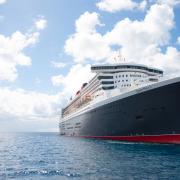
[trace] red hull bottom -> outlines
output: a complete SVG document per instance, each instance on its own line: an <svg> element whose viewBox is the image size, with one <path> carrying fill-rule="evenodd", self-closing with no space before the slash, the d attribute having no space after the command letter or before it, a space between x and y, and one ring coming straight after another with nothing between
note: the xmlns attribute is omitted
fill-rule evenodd
<svg viewBox="0 0 180 180"><path fill-rule="evenodd" d="M161 143L176 144L180 144L180 134L174 134L170 135L156 135L150 136L152 135L140 136L81 136L79 137L88 138L92 138L99 139L110 140L123 141L138 142L155 143Z"/></svg>

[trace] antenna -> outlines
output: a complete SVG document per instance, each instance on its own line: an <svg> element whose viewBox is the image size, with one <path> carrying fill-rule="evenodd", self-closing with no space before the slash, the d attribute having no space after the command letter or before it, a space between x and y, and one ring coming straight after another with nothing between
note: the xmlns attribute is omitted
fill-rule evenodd
<svg viewBox="0 0 180 180"><path fill-rule="evenodd" d="M120 50L119 50L117 54L116 56L115 54L114 60L117 62L121 62L121 61L125 62L126 60L127 59L123 58L121 53Z"/></svg>

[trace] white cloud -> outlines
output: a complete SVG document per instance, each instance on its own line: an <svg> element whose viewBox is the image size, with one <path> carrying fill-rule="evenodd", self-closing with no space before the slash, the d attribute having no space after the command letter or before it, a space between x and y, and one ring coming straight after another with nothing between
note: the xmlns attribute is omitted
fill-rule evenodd
<svg viewBox="0 0 180 180"><path fill-rule="evenodd" d="M139 5L135 2L131 0L102 0L95 5L101 10L109 12L115 12L123 10L131 10L138 6Z"/></svg>
<svg viewBox="0 0 180 180"><path fill-rule="evenodd" d="M180 71L180 61L178 61L179 53L176 48L168 47L166 52L164 54L161 50L161 46L168 46L171 35L170 33L174 26L174 15L172 6L165 4L153 4L147 13L143 21L136 21L138 20L133 21L127 18L117 23L112 30L104 35L104 38L108 41L110 45L119 45L122 56L126 58L128 61L132 61L138 63L145 64L161 68L163 68L166 72L173 73L173 67L176 72L178 68ZM170 53L171 55L172 58L170 58Z"/></svg>
<svg viewBox="0 0 180 180"><path fill-rule="evenodd" d="M166 4L172 6L174 6L180 4L180 0L157 0L157 3L162 4Z"/></svg>
<svg viewBox="0 0 180 180"><path fill-rule="evenodd" d="M63 92L64 92L69 96L70 96L80 89L83 83L87 82L95 75L93 74L92 74L90 69L90 65L84 65L84 66L80 64L73 65L69 72L66 76L59 75L57 76L53 76L51 80L52 80L53 85L59 86L62 85L64 89Z"/></svg>
<svg viewBox="0 0 180 180"><path fill-rule="evenodd" d="M27 91L20 89L15 89L13 90L7 87L0 87L0 118L1 124L5 123L3 127L4 129L9 131L8 127L11 127L11 121L15 122L15 126L17 123L20 127L22 125L18 122L29 120L37 123L37 120L42 120L49 121L50 117L54 116L58 109L61 102L63 102L63 98L61 99L62 96L60 94L54 95L50 95L42 93ZM28 33L23 33L19 31L14 32L9 36L5 36L0 33L0 80L14 81L18 77L17 66L31 66L31 58L25 54L24 50L30 46L34 45L38 42L40 33L39 29L34 30L29 28ZM14 129L18 129L19 127L14 127ZM26 131L29 128L24 127ZM0 130L3 130L1 127Z"/></svg>
<svg viewBox="0 0 180 180"><path fill-rule="evenodd" d="M92 13L86 12L84 13L77 19L75 23L76 25L76 31L79 33L88 33L86 34L96 33L96 26L101 25L99 18L99 15L95 12Z"/></svg>
<svg viewBox="0 0 180 180"><path fill-rule="evenodd" d="M109 42L110 44L114 44L123 45L123 47L128 46L128 48L134 49L136 50L140 48L144 49L143 48L150 44L164 45L168 43L170 38L170 31L173 27L174 23L173 21L174 15L172 10L169 6L165 5L153 5L148 12L143 21L132 21L128 18L118 22L111 31L106 34L105 37Z"/></svg>
<svg viewBox="0 0 180 180"><path fill-rule="evenodd" d="M180 46L180 35L177 39L177 42Z"/></svg>
<svg viewBox="0 0 180 180"><path fill-rule="evenodd" d="M17 77L18 76L16 66L27 66L31 65L31 58L24 53L23 50L27 47L31 45L36 43L38 41L39 33L37 32L30 34L22 34L22 33L18 31L14 33L9 37L6 37L2 35L0 35L0 80L3 80L14 81Z"/></svg>
<svg viewBox="0 0 180 180"><path fill-rule="evenodd" d="M38 30L42 30L46 28L47 26L47 20L43 18L45 17L41 16L35 21L35 25L37 29Z"/></svg>
<svg viewBox="0 0 180 180"><path fill-rule="evenodd" d="M165 74L167 74L173 76L180 76L180 53L176 48L169 46L167 49L165 54L161 53L157 54L155 54L153 61L153 65L155 66L159 65L158 66L161 68L165 70Z"/></svg>
<svg viewBox="0 0 180 180"><path fill-rule="evenodd" d="M64 68L66 65L66 63L60 62L51 61L52 66L56 68Z"/></svg>
<svg viewBox="0 0 180 180"><path fill-rule="evenodd" d="M65 79L63 75L56 75L58 76L53 76L51 79L52 83L54 86L58 86L63 85L64 81L64 79Z"/></svg>
<svg viewBox="0 0 180 180"><path fill-rule="evenodd" d="M10 90L12 89L6 88L0 88L0 95L1 93L0 100L0 113L7 113L11 114L15 116L23 117L30 116L38 116L44 115L42 116L47 116L51 115L56 112L54 106L56 106L59 97L56 95L49 95L41 93L26 91L22 89Z"/></svg>
<svg viewBox="0 0 180 180"><path fill-rule="evenodd" d="M6 0L0 0L0 4L2 4L6 3Z"/></svg>
<svg viewBox="0 0 180 180"><path fill-rule="evenodd" d="M76 33L72 35L66 40L65 45L65 52L70 55L74 57L75 62L82 62L87 59L89 59L97 61L102 60L109 56L111 56L111 50L101 34L96 32L96 27L100 25L101 25L98 14L94 12L93 13L85 12L86 13L82 14L78 20L76 20Z"/></svg>
<svg viewBox="0 0 180 180"><path fill-rule="evenodd" d="M149 65L152 65L156 67L162 68L169 73L173 73L173 68L177 73L177 69L180 69L180 64L178 60L179 55L179 51L175 48L170 46L169 44L171 37L171 31L174 27L174 15L172 3L170 5L167 1L163 3L156 3L152 5L142 21L135 20L133 21L127 18L116 23L113 29L103 35L97 32L96 26L101 24L98 13L89 13L87 12L80 16L80 17L76 22L76 33L69 38L66 42L65 47L66 52L74 57L76 62L86 62L84 61L90 59L93 61L98 61L102 60L107 59L112 62L112 57L115 52L110 48L115 45L119 47L122 56L126 58L126 60ZM165 47L163 46L167 46L166 52L162 52L161 47ZM90 23L83 28L83 22ZM173 4L177 4L177 1L173 1ZM173 58L172 60L169 55L170 53ZM88 21L89 17L92 20ZM144 2L144 7L146 6Z"/></svg>
<svg viewBox="0 0 180 180"><path fill-rule="evenodd" d="M76 33L68 38L65 44L65 50L68 54L73 56L75 61L80 63L84 62L89 59L93 61L101 61L107 59L111 59L114 53L110 46L115 45L121 47L121 53L128 59L139 60L144 57L142 51L146 52L145 48L149 49L149 46L156 46L157 48L160 46L168 45L170 38L170 32L174 26L174 15L172 7L166 4L153 4L147 13L143 21L132 21L128 18L127 18L116 23L116 24L112 30L103 35L97 32L96 27L101 24L98 13L91 13L87 12L81 15L79 19L76 20Z"/></svg>
<svg viewBox="0 0 180 180"><path fill-rule="evenodd" d="M31 58L24 53L24 49L28 47L37 43L40 35L39 31L35 31L30 33L26 33L24 34L19 31L15 31L11 36L7 36L7 37L1 34L0 35L0 80L4 80L13 81L18 77L17 68L17 66L30 66L31 64Z"/></svg>
<svg viewBox="0 0 180 180"><path fill-rule="evenodd" d="M0 127L0 131L54 131L58 131L58 121L60 116L61 108L66 104L69 93L65 91L55 94L50 94L42 93L34 91L29 91L22 89L14 89L7 87L0 87L0 122L1 126Z"/></svg>
<svg viewBox="0 0 180 180"><path fill-rule="evenodd" d="M116 24L112 31L109 32L104 36L111 45L118 45L120 46L122 56L126 57L127 60L130 61L156 67L161 68L167 73L175 76L179 74L180 68L180 52L176 48L169 46L169 41L171 37L171 31L174 26L174 19L173 6L166 4L154 4L147 13L143 21L132 21L127 18L121 21ZM161 49L162 46L167 46L166 52L164 54ZM163 20L166 19L166 21Z"/></svg>
<svg viewBox="0 0 180 180"><path fill-rule="evenodd" d="M109 12L114 13L118 11L127 10L139 9L140 10L145 10L148 4L153 4L151 3L156 2L158 4L165 4L171 6L175 6L180 4L180 0L143 0L139 2L138 3L132 0L100 0L100 2L96 3L96 5L100 10Z"/></svg>
<svg viewBox="0 0 180 180"><path fill-rule="evenodd" d="M60 113L60 109L66 100L65 99L63 93L59 93L54 95L49 95L44 93L40 93L32 91L27 91L23 89L17 89L13 90L7 87L3 87L5 88L0 88L0 116L1 126L3 123L3 129L0 128L1 132L4 128L5 131L10 131L13 129L9 129L12 123L14 125L13 130L16 131L20 130L21 131L37 131L41 129L48 130L50 130L47 128L53 128L57 126L58 128L58 121Z"/></svg>
<svg viewBox="0 0 180 180"><path fill-rule="evenodd" d="M96 5L100 10L105 11L112 13L114 13L118 11L127 10L131 10L135 9L142 10L144 11L146 8L149 2L148 0L142 0L142 1L138 3L132 0L101 0L100 2L96 3Z"/></svg>
<svg viewBox="0 0 180 180"><path fill-rule="evenodd" d="M145 10L148 4L148 1L147 0L143 0L140 4L139 2L139 9L141 10Z"/></svg>

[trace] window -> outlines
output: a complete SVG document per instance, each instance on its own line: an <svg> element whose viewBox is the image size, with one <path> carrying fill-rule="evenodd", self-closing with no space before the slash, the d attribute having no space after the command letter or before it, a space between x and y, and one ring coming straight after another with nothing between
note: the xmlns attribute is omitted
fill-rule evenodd
<svg viewBox="0 0 180 180"><path fill-rule="evenodd" d="M107 90L114 89L114 86L111 86L107 87L102 87L103 90Z"/></svg>
<svg viewBox="0 0 180 180"><path fill-rule="evenodd" d="M149 81L156 82L159 80L155 78L149 78Z"/></svg>
<svg viewBox="0 0 180 180"><path fill-rule="evenodd" d="M99 80L102 79L113 79L113 76L99 76L98 78Z"/></svg>
<svg viewBox="0 0 180 180"><path fill-rule="evenodd" d="M114 84L114 82L112 81L102 81L102 84Z"/></svg>

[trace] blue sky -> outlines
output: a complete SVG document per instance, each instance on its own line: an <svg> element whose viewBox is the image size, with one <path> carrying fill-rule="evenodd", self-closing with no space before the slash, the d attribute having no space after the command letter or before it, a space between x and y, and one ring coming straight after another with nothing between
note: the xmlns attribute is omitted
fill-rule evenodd
<svg viewBox="0 0 180 180"><path fill-rule="evenodd" d="M47 93L50 92L57 92L60 88L53 87L50 78L52 75L57 74L61 71L62 74L67 73L70 67L73 63L72 61L72 57L67 55L64 51L64 46L65 42L69 35L74 34L75 24L75 20L82 14L87 11L92 12L99 12L101 13L100 17L102 21L107 26L99 28L100 33L104 33L112 28L117 21L126 17L129 17L133 19L139 19L143 18L144 13L138 11L134 13L130 12L123 12L112 14L105 12L100 12L95 5L97 1L90 1L78 0L74 1L66 0L53 0L55 1L47 0L48 1L40 0L30 0L28 1L15 0L11 1L8 1L0 7L1 9L1 14L5 17L1 23L0 33L6 36L10 36L14 32L18 30L22 32L22 33L26 33L31 26L32 26L33 22L39 15L44 16L47 21L48 25L46 29L44 29L40 36L39 41L34 47L27 48L23 51L32 58L32 64L30 68L25 67L19 67L19 78L14 82L13 86L16 85L29 90L39 90ZM50 62L52 61L61 61L69 64L67 68L58 69L52 68ZM41 86L36 84L36 78L41 79L44 83L41 84ZM38 68L41 67L41 70Z"/></svg>
<svg viewBox="0 0 180 180"><path fill-rule="evenodd" d="M30 90L36 90L36 87L34 87L35 79L38 78L45 80L46 83L41 84L41 85L38 89L45 92L54 91L54 87L51 86L50 77L54 74L59 73L59 69L55 69L51 67L50 61L71 61L71 58L66 56L63 51L64 43L69 34L73 33L74 29L74 21L83 11L88 9L88 6L91 10L93 3L86 3L83 0L79 1L74 1L74 5L72 1L57 1L59 0L53 2L49 0L47 1L39 0L29 1L13 0L6 3L2 6L1 14L3 14L4 18L3 22L1 22L1 26L0 33L9 36L14 32L18 30L22 32L26 32L31 27L33 22L39 15L43 15L46 19L48 23L48 27L42 32L40 36L39 41L34 47L25 49L25 52L30 55L33 61L31 68L20 68L19 73L20 73L19 78L15 83L17 83L17 85ZM62 73L68 72L67 70L61 69ZM39 67L42 69L39 72Z"/></svg>
<svg viewBox="0 0 180 180"><path fill-rule="evenodd" d="M1 131L57 131L58 117L57 116L69 97L75 93L84 81L88 81L92 76L89 70L91 64L112 62L115 55L120 51L127 61L144 64L157 67L163 69L167 74L178 77L180 70L180 0L72 0L28 0L24 1L20 0L0 0L0 128Z"/></svg>

